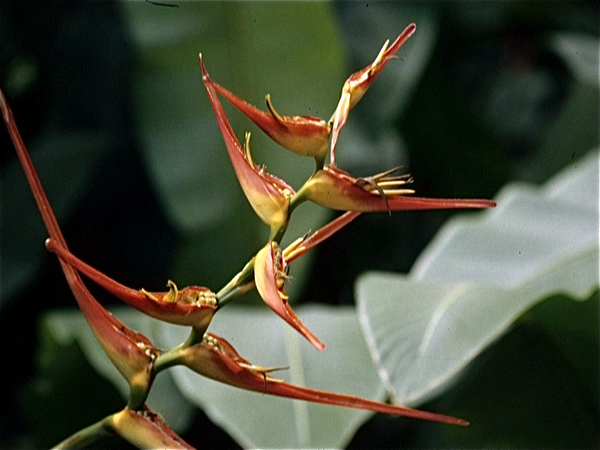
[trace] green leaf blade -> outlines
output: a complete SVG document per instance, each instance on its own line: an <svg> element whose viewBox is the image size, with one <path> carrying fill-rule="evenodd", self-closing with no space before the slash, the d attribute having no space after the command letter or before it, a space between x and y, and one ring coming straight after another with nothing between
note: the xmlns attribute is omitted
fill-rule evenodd
<svg viewBox="0 0 600 450"><path fill-rule="evenodd" d="M598 152L593 152L540 189L522 185L509 186L498 197L499 209L479 216L455 219L445 226L424 252L409 275L367 274L357 281L358 312L373 356L386 386L397 401L415 405L433 397L454 381L464 367L487 347L505 333L508 328L530 308L544 299L556 294L564 294L574 299L585 300L598 288Z"/></svg>
<svg viewBox="0 0 600 450"><path fill-rule="evenodd" d="M365 344L354 308L312 306L297 309L300 317L308 326L317 330L327 346L326 352L317 352L286 324L268 311L259 308L230 306L222 311L211 326L211 331L227 339L245 359L254 364L270 367L290 367L272 374L289 382L313 388L383 400L384 390L371 361L368 349ZM192 404L203 409L210 418L229 433L242 446L257 448L280 448L283 444L287 448L340 448L347 444L358 428L373 413L350 409L291 400L241 390L202 377L182 367L176 367L173 371L175 382L182 393ZM182 340L185 336L175 334L176 328L161 324L162 332L157 340L171 346Z"/></svg>

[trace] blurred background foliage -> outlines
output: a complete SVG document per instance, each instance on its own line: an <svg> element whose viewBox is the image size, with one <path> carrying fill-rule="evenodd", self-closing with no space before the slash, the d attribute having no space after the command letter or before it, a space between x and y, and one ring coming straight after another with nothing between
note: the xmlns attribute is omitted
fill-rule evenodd
<svg viewBox="0 0 600 450"><path fill-rule="evenodd" d="M201 50L212 78L259 107L269 92L279 113L316 115L328 119L335 107L343 81L352 72L371 62L385 39L394 39L409 22L417 22L418 30L354 110L338 144L338 165L360 176L401 164L413 174L418 195L491 197L510 179L540 183L598 144L598 8L595 2L369 2L303 3L167 2L175 8L144 2L4 2L0 3L0 80L72 251L94 266L127 285L159 291L170 277L179 285L200 284L218 290L262 245L269 231L251 211L234 177L202 83L197 55ZM465 381L423 408L449 405L450 412L481 421L471 432L375 416L360 429L348 447L596 447L598 428L578 422L576 410L586 409L585 417L598 417L597 390L584 405L568 403L587 378L598 380L598 296L582 305L555 298L533 309L503 338L474 362ZM55 258L44 250L45 232L6 132L2 132L0 202L0 340L4 343L0 400L0 447L48 447L70 433L123 407L118 393L86 364L79 347L60 348L36 326L46 310L75 305ZM352 281L367 269L405 272L450 213L443 212L363 216L295 266L289 292L298 300L340 305L353 303ZM310 174L312 163L282 151L235 111L225 104L237 136L250 129L255 160L296 187ZM184 438L198 447L237 448L237 444L199 411ZM323 223L332 213L304 205L294 216L288 235L292 239ZM579 372L570 349L557 346L557 333L573 334L563 323L576 324L582 340L572 344L587 349L589 369ZM576 60L595 53L596 69L588 72ZM565 397L565 407L557 411L544 402L551 396ZM542 429L532 418L541 413L550 417ZM108 306L116 301L98 291L98 298Z"/></svg>

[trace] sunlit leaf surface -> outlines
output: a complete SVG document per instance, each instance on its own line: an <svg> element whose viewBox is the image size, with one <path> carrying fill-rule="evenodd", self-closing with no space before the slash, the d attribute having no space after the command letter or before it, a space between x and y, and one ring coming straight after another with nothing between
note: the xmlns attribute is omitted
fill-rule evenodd
<svg viewBox="0 0 600 450"><path fill-rule="evenodd" d="M244 358L254 364L270 367L290 367L271 374L290 382L313 388L350 394L380 400L384 400L384 390L369 355L354 308L313 306L298 308L298 314L308 327L319 331L319 335L327 345L325 352L318 352L297 333L270 312L257 308L230 306L217 314L210 331L226 338ZM174 382L188 400L205 411L207 415L246 448L341 448L348 442L362 423L371 416L369 412L279 398L241 390L204 378L180 366L173 370ZM162 334L156 338L158 343L171 346L186 338L183 329L161 324Z"/></svg>
<svg viewBox="0 0 600 450"><path fill-rule="evenodd" d="M356 285L359 315L373 355L386 386L398 401L414 405L429 399L442 389L472 360L484 349L507 330L513 322L534 305L551 295L565 294L576 300L586 300L598 286L598 152L593 151L539 188L523 184L510 184L497 195L498 208L487 212L454 219L444 226L415 264L409 275L372 273L364 276Z"/></svg>

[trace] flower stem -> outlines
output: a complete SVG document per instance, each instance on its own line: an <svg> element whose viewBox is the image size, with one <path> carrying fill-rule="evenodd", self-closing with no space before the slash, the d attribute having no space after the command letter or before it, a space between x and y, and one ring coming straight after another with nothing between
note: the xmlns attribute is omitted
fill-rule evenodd
<svg viewBox="0 0 600 450"><path fill-rule="evenodd" d="M289 209L289 215L291 215L295 208L307 200L307 196L309 188L308 186L308 182L312 177L312 175L296 193L290 200Z"/></svg>
<svg viewBox="0 0 600 450"><path fill-rule="evenodd" d="M238 274L234 277L220 290L216 294L218 308L220 308L231 300L248 291L245 287L248 283L252 281L252 276L254 272L254 258L252 258Z"/></svg>
<svg viewBox="0 0 600 450"><path fill-rule="evenodd" d="M205 330L196 328L192 328L191 332L186 341L159 355L155 361L153 368L154 376L161 371L181 363L182 354L183 350L199 343L203 340Z"/></svg>
<svg viewBox="0 0 600 450"><path fill-rule="evenodd" d="M88 447L91 444L103 438L113 434L110 425L110 418L113 416L109 416L96 423L78 431L54 447L54 449L71 449Z"/></svg>

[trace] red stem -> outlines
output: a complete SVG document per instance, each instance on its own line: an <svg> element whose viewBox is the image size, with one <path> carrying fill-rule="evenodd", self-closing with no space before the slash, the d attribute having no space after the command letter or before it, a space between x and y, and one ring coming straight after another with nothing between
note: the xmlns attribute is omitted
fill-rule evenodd
<svg viewBox="0 0 600 450"><path fill-rule="evenodd" d="M50 236L57 240L63 247L68 248L45 193L18 129L11 110L2 91L0 89L0 105L7 127L28 182L41 215Z"/></svg>
<svg viewBox="0 0 600 450"><path fill-rule="evenodd" d="M359 212L353 211L348 211L335 219L324 226L308 237L293 251L291 256L286 259L286 263L290 263L327 239L336 233L342 228L350 223L363 213Z"/></svg>
<svg viewBox="0 0 600 450"><path fill-rule="evenodd" d="M51 237L45 241L47 249L59 256L59 260L63 260L96 283L118 298L126 302L135 306L136 302L142 301L146 299L146 295L139 291L126 286L109 277L78 258L67 249Z"/></svg>
<svg viewBox="0 0 600 450"><path fill-rule="evenodd" d="M10 108L2 91L0 89L0 107L9 132L33 195L49 235L59 243L63 248L67 249L67 245L41 183L19 131ZM111 332L124 333L128 335L126 339L136 338L140 339L142 337L128 329L102 307L87 289L78 273L69 265L69 264L58 258L68 283L82 311L101 343L108 338L110 340ZM119 337L120 345L127 346ZM146 344L152 344L145 337Z"/></svg>

